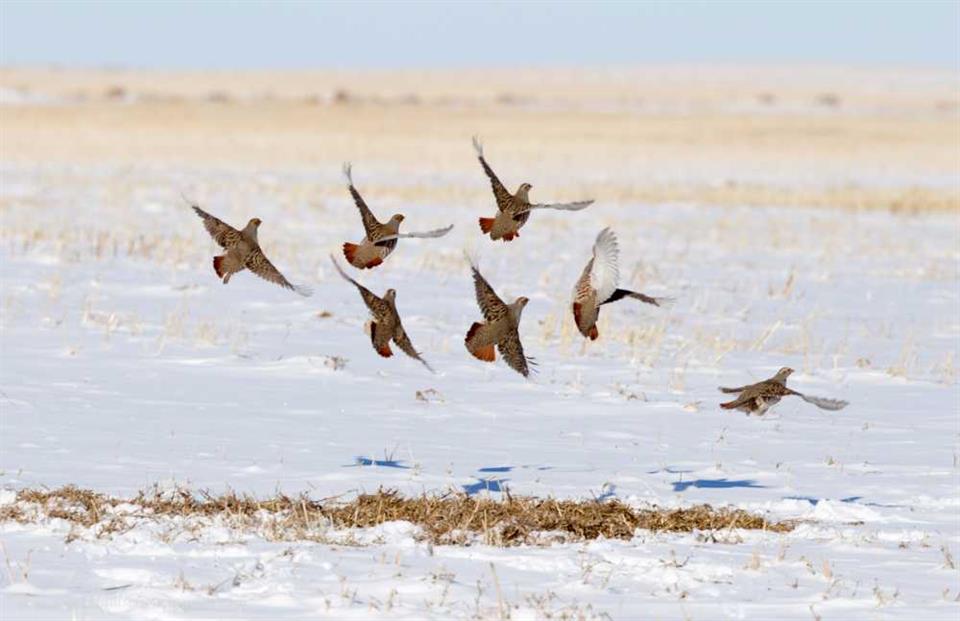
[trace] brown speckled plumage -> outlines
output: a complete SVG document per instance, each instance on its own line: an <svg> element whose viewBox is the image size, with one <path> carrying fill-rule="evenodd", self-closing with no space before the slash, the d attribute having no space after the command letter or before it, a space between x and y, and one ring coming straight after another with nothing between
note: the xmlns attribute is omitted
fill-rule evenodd
<svg viewBox="0 0 960 621"><path fill-rule="evenodd" d="M525 376L529 376L530 366L536 363L525 355L518 331L522 312L529 300L525 297L519 297L511 304L504 303L475 266L471 265L477 303L486 321L473 323L465 338L465 344L469 352L478 359L488 362L495 361L495 346L508 366Z"/></svg>
<svg viewBox="0 0 960 621"><path fill-rule="evenodd" d="M371 325L371 340L374 350L383 357L389 357L393 355L389 345L392 340L404 353L420 362L433 373L432 368L415 349L404 329L396 305L396 290L388 289L382 298L377 296L344 272L331 255L331 260L339 274L346 280L356 287L372 316Z"/></svg>
<svg viewBox="0 0 960 621"><path fill-rule="evenodd" d="M596 326L601 306L628 297L656 306L666 306L673 301L669 298L656 298L638 292L617 288L619 276L618 261L619 251L616 236L610 228L605 228L597 236L591 257L574 287L572 310L577 328L583 336L596 340L600 334Z"/></svg>
<svg viewBox="0 0 960 621"><path fill-rule="evenodd" d="M420 233L400 233L399 228L405 217L401 214L394 214L387 223L382 223L375 217L354 185L352 179L352 168L350 164L345 164L343 170L348 183L348 189L360 214L366 237L358 244L347 242L343 244L343 254L350 264L359 269L373 268L383 263L396 247L399 239L404 237L413 238L429 238L443 236L452 229L452 225L444 228Z"/></svg>
<svg viewBox="0 0 960 621"><path fill-rule="evenodd" d="M312 291L309 287L292 284L283 275L267 258L260 247L257 234L261 222L260 218L252 218L242 230L236 229L195 205L191 205L196 214L201 217L205 228L214 241L226 251L223 255L216 256L213 260L214 270L226 285L233 274L248 269L259 277L305 296L311 295Z"/></svg>
<svg viewBox="0 0 960 621"><path fill-rule="evenodd" d="M734 388L720 387L719 390L726 393L739 393L738 397L732 401L720 404L723 409L736 409L749 414L762 415L771 407L776 404L785 396L796 396L823 409L830 410L839 410L849 404L845 401L808 396L786 387L787 378L795 371L788 367L782 367L776 375L766 380L753 384Z"/></svg>
<svg viewBox="0 0 960 621"><path fill-rule="evenodd" d="M482 233L489 234L492 240L510 241L519 236L519 229L525 225L533 209L581 210L592 204L593 200L580 201L569 203L533 204L529 202L529 192L532 187L529 183L522 183L514 194L510 194L484 158L482 145L478 138L474 136L473 145L482 168L490 181L498 209L496 216L492 218L480 218L479 222Z"/></svg>

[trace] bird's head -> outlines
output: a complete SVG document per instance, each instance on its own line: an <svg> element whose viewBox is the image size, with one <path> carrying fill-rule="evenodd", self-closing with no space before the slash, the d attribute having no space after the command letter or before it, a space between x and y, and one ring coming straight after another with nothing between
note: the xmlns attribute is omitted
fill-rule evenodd
<svg viewBox="0 0 960 621"><path fill-rule="evenodd" d="M513 317L518 321L524 308L530 300L526 297L519 297L510 305Z"/></svg>
<svg viewBox="0 0 960 621"><path fill-rule="evenodd" d="M253 218L249 221L247 226L254 229L258 228L261 224L262 223L261 219L257 218Z"/></svg>
<svg viewBox="0 0 960 621"><path fill-rule="evenodd" d="M392 216L391 221L392 224L398 225L405 219L404 215L400 214L396 214Z"/></svg>
<svg viewBox="0 0 960 621"><path fill-rule="evenodd" d="M391 302L394 302L396 297L396 290L391 288L385 292L384 296L384 300Z"/></svg>
<svg viewBox="0 0 960 621"><path fill-rule="evenodd" d="M794 371L792 368L786 367L782 367L777 373L775 377L782 380L786 380Z"/></svg>
<svg viewBox="0 0 960 621"><path fill-rule="evenodd" d="M529 192L532 188L531 184L525 182L520 185L516 193L517 197L527 201Z"/></svg>

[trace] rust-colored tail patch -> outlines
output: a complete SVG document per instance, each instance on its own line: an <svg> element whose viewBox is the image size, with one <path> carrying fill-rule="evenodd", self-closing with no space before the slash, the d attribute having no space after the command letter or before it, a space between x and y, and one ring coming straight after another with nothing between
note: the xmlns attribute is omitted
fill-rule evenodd
<svg viewBox="0 0 960 621"><path fill-rule="evenodd" d="M481 231L485 234L489 233L493 226L495 219L493 218L484 218L480 217L479 220L479 224Z"/></svg>
<svg viewBox="0 0 960 621"><path fill-rule="evenodd" d="M384 260L380 257L375 257L365 264L363 268L371 269L382 264Z"/></svg>
<svg viewBox="0 0 960 621"><path fill-rule="evenodd" d="M389 346L389 340L385 341L382 346L377 346L377 331L380 325L375 321L370 321L370 331L371 341L377 353L383 357L388 358L394 354Z"/></svg>
<svg viewBox="0 0 960 621"><path fill-rule="evenodd" d="M347 261L352 265L358 268L354 262L356 253L358 248L358 244L348 243L343 243L343 253Z"/></svg>
<svg viewBox="0 0 960 621"><path fill-rule="evenodd" d="M724 409L734 409L740 405L739 400L729 401L731 402L722 403L721 402L720 407Z"/></svg>
<svg viewBox="0 0 960 621"><path fill-rule="evenodd" d="M472 355L480 360L487 362L493 362L495 359L495 349L493 344L477 347L472 342L474 337L483 324L475 321L468 331L465 340L465 344L468 350Z"/></svg>
<svg viewBox="0 0 960 621"><path fill-rule="evenodd" d="M585 336L593 340L597 340L599 333L595 323L585 332L581 322L582 312L582 304L575 301L572 305L575 322L579 331Z"/></svg>
<svg viewBox="0 0 960 621"><path fill-rule="evenodd" d="M225 256L221 255L213 257L213 267L218 277L222 278L224 277L224 273L222 265L224 260Z"/></svg>

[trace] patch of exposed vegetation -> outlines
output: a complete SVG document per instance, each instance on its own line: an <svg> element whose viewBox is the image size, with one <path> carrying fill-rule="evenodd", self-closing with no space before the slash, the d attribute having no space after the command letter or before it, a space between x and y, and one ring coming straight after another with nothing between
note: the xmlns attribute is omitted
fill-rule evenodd
<svg viewBox="0 0 960 621"><path fill-rule="evenodd" d="M219 496L185 489L142 491L132 499L113 497L72 486L51 490L21 489L15 502L0 507L0 521L31 523L47 519L62 519L98 538L107 538L126 531L143 522L167 523L194 531L206 521L276 541L306 540L332 542L331 531L369 528L396 521L406 521L420 528L420 539L436 544L468 545L477 542L499 546L592 540L602 538L628 540L639 530L686 533L742 529L787 532L794 528L793 522L775 522L737 508L715 508L709 505L669 509L657 508L635 509L617 500L601 501L562 500L507 496L503 501L457 493L406 497L389 489L359 496L350 501L317 501L302 495L293 497L282 494L263 499L230 491Z"/></svg>

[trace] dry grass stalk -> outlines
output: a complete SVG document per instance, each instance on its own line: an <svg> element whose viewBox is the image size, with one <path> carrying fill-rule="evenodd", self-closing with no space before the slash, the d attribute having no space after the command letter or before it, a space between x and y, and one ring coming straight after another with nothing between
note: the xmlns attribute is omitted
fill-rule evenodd
<svg viewBox="0 0 960 621"><path fill-rule="evenodd" d="M617 500L602 502L509 496L502 501L459 494L430 495L408 498L390 489L362 495L348 502L321 503L303 496L292 497L281 494L264 500L231 491L218 496L186 490L140 492L134 499L123 499L69 486L53 490L22 489L18 494L18 502L0 507L0 521L31 522L46 518L58 518L94 531L96 537L106 537L131 529L138 520L214 519L237 530L254 532L270 540L303 540L328 541L327 530L368 528L395 521L407 521L421 528L421 538L434 544L468 545L478 540L491 545L504 546L599 539L632 539L638 529L666 532L716 531L736 528L788 533L795 525L790 522L772 522L760 516L735 508L715 508L705 504L681 509L634 509Z"/></svg>

